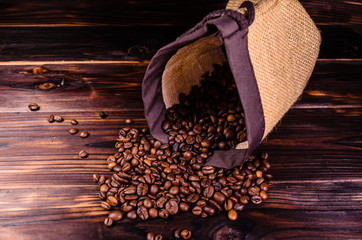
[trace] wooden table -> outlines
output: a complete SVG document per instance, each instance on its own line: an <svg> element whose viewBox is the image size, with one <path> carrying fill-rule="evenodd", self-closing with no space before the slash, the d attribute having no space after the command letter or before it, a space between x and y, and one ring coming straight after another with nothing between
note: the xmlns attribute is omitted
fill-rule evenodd
<svg viewBox="0 0 362 240"><path fill-rule="evenodd" d="M105 159L115 152L114 144L120 128L125 125L125 118L133 118L135 127L146 127L141 96L141 82L149 60L158 48L173 40L209 12L224 7L227 1L216 0L195 2L190 0L181 1L78 1L74 0L50 1L0 0L0 182L0 239L145 239L146 232L155 231L170 239L173 229L182 226L191 229L195 239L207 239L218 231L229 233L242 232L246 239L362 239L362 84L362 5L358 0L346 1L301 1L321 30L323 41L320 55L313 74L303 96L286 115L278 126L259 149L269 152L273 176L268 199L260 206L249 206L241 212L236 222L228 221L225 212L205 219L185 213L165 220L132 221L126 219L110 228L104 226L103 220L107 214L100 206L96 184L92 182L92 173L109 175ZM74 118L79 121L78 129L90 131L90 137L83 139L69 134L69 120ZM47 118L51 113L63 116L65 121L61 123L48 123ZM50 69L46 74L31 74L32 69L41 66ZM29 112L26 106L34 101L41 106L39 111ZM81 159L77 154L81 149L90 153L89 158ZM103 120L97 115L102 110L110 116Z"/></svg>

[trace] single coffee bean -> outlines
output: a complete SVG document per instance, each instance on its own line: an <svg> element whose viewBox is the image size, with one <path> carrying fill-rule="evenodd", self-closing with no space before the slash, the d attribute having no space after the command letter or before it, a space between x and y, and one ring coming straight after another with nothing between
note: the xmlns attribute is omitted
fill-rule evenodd
<svg viewBox="0 0 362 240"><path fill-rule="evenodd" d="M148 185L143 183L140 183L137 187L137 194L140 196L145 196L147 194L148 190Z"/></svg>
<svg viewBox="0 0 362 240"><path fill-rule="evenodd" d="M99 116L103 119L108 117L108 116L105 112L101 111L100 113L99 111Z"/></svg>
<svg viewBox="0 0 362 240"><path fill-rule="evenodd" d="M162 240L163 238L164 237L160 234L157 234L154 239L155 240Z"/></svg>
<svg viewBox="0 0 362 240"><path fill-rule="evenodd" d="M199 215L202 213L202 207L198 206L195 206L192 210L192 212L193 214L198 216Z"/></svg>
<svg viewBox="0 0 362 240"><path fill-rule="evenodd" d="M89 135L90 134L86 131L82 131L81 133L80 131L80 137L83 138L87 138Z"/></svg>
<svg viewBox="0 0 362 240"><path fill-rule="evenodd" d="M58 122L62 122L64 120L61 116L55 115L54 117L54 121Z"/></svg>
<svg viewBox="0 0 362 240"><path fill-rule="evenodd" d="M108 192L109 188L110 187L106 184L102 184L100 187L100 191L103 192Z"/></svg>
<svg viewBox="0 0 362 240"><path fill-rule="evenodd" d="M88 155L88 153L87 152L82 150L82 151L79 152L79 156L82 158L86 158Z"/></svg>
<svg viewBox="0 0 362 240"><path fill-rule="evenodd" d="M179 228L174 231L174 236L176 239L180 239L181 237L181 231L184 229L181 228Z"/></svg>
<svg viewBox="0 0 362 240"><path fill-rule="evenodd" d="M149 216L148 211L146 208L147 207L141 206L137 208L137 213L138 217L142 220L147 220Z"/></svg>
<svg viewBox="0 0 362 240"><path fill-rule="evenodd" d="M131 119L126 119L125 122L127 124L132 124L133 122L133 120Z"/></svg>
<svg viewBox="0 0 362 240"><path fill-rule="evenodd" d="M70 121L71 125L77 125L78 123L78 121L74 119L73 119Z"/></svg>
<svg viewBox="0 0 362 240"><path fill-rule="evenodd" d="M146 238L148 240L155 240L155 234L152 232L148 232Z"/></svg>
<svg viewBox="0 0 362 240"><path fill-rule="evenodd" d="M183 230L182 230L180 234L182 239L190 239L192 235L191 231L185 229Z"/></svg>
<svg viewBox="0 0 362 240"><path fill-rule="evenodd" d="M40 109L40 106L36 103L32 103L28 105L29 110L32 111L36 111Z"/></svg>
<svg viewBox="0 0 362 240"><path fill-rule="evenodd" d="M52 114L50 115L49 116L47 120L49 123L53 123L54 121L54 115Z"/></svg>
<svg viewBox="0 0 362 240"><path fill-rule="evenodd" d="M236 211L232 209L233 210L228 211L228 217L231 221L235 221L237 218L237 212Z"/></svg>
<svg viewBox="0 0 362 240"><path fill-rule="evenodd" d="M132 220L137 219L137 214L135 210L132 210L127 213L127 218L132 219Z"/></svg>
<svg viewBox="0 0 362 240"><path fill-rule="evenodd" d="M114 221L120 221L123 217L123 216L122 212L118 211L113 211L109 213L108 218L110 218Z"/></svg>
<svg viewBox="0 0 362 240"><path fill-rule="evenodd" d="M207 198L211 198L214 194L214 187L211 185L206 188L205 189L203 193L203 195Z"/></svg>
<svg viewBox="0 0 362 240"><path fill-rule="evenodd" d="M260 186L260 188L261 190L266 192L266 190L267 192L269 187L267 182L263 182Z"/></svg>
<svg viewBox="0 0 362 240"><path fill-rule="evenodd" d="M113 224L113 219L109 217L107 217L104 221L104 225L109 227L110 226Z"/></svg>
<svg viewBox="0 0 362 240"><path fill-rule="evenodd" d="M203 209L205 213L206 213L211 216L215 214L215 208L211 206L207 205L203 208Z"/></svg>
<svg viewBox="0 0 362 240"><path fill-rule="evenodd" d="M114 196L108 196L107 201L111 206L116 206L118 203L117 197L116 199Z"/></svg>
<svg viewBox="0 0 362 240"><path fill-rule="evenodd" d="M164 219L168 218L169 214L169 212L165 209L160 209L158 213L159 217Z"/></svg>
<svg viewBox="0 0 362 240"><path fill-rule="evenodd" d="M255 195L251 197L251 199L252 203L256 204L260 204L262 202L262 198L258 195Z"/></svg>
<svg viewBox="0 0 362 240"><path fill-rule="evenodd" d="M184 202L181 202L179 206L180 210L183 212L188 212L190 207L188 203Z"/></svg>
<svg viewBox="0 0 362 240"><path fill-rule="evenodd" d="M260 190L260 196L263 200L267 199L267 193L266 192L262 190L261 192Z"/></svg>
<svg viewBox="0 0 362 240"><path fill-rule="evenodd" d="M240 203L236 203L233 208L234 210L238 211L242 211L245 207L246 206Z"/></svg>
<svg viewBox="0 0 362 240"><path fill-rule="evenodd" d="M176 201L174 200L170 200L166 203L165 207L168 212L172 215L174 215L178 212L179 208L179 207Z"/></svg>
<svg viewBox="0 0 362 240"><path fill-rule="evenodd" d="M229 199L227 199L224 203L224 209L227 211L231 211L229 210L233 209L233 205L234 205L233 201L232 201Z"/></svg>
<svg viewBox="0 0 362 240"><path fill-rule="evenodd" d="M220 192L215 192L213 196L214 200L215 200L221 204L225 201L225 195Z"/></svg>
<svg viewBox="0 0 362 240"><path fill-rule="evenodd" d="M78 133L78 129L76 128L71 128L69 131L70 134L73 135L77 133Z"/></svg>
<svg viewBox="0 0 362 240"><path fill-rule="evenodd" d="M149 216L152 218L157 218L158 216L158 210L155 208L151 208L147 211L149 212Z"/></svg>
<svg viewBox="0 0 362 240"><path fill-rule="evenodd" d="M108 210L112 207L111 206L108 202L104 201L101 202L101 207L105 209L106 210Z"/></svg>

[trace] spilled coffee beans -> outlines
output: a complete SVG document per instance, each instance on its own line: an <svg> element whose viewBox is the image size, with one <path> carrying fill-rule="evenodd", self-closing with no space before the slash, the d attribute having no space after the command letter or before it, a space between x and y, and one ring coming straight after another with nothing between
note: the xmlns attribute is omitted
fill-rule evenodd
<svg viewBox="0 0 362 240"><path fill-rule="evenodd" d="M179 94L179 103L168 109L162 127L163 131L169 135L169 143L162 143L151 136L146 129L139 130L135 128L125 127L120 130L117 141L115 154L107 157L107 165L112 174L108 177L104 176L93 175L93 179L100 185L101 206L105 209L121 208L120 212L130 219L168 218L181 212L191 212L195 215L206 217L225 210L230 220L237 220L237 211L242 211L249 202L259 204L266 199L271 175L267 173L270 167L268 160L268 154L264 153L254 155L241 165L232 169L226 169L203 165L215 150L225 150L234 148L237 144L246 140L246 130L243 109L239 99L237 90L227 66L215 65L215 72L205 74L199 86L194 86L189 95ZM191 237L191 232L186 230L177 234L185 240Z"/></svg>

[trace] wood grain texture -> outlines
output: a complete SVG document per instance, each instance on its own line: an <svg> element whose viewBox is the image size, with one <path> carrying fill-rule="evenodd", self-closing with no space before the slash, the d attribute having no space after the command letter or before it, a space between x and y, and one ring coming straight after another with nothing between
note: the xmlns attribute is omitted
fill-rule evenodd
<svg viewBox="0 0 362 240"><path fill-rule="evenodd" d="M125 61L134 60L139 61L151 59L158 49L174 40L197 22L199 20L184 26L174 26L162 27L158 26L106 27L82 27L78 28L70 27L18 27L0 28L0 62L11 61L48 61L101 60ZM321 32L322 40L319 58L328 59L340 58L355 59L362 59L362 31L359 30L357 25L350 26L318 26Z"/></svg>
<svg viewBox="0 0 362 240"><path fill-rule="evenodd" d="M362 131L361 118L362 114L360 77L361 73L361 61L331 60L319 60L303 97L287 114L278 126L257 150L269 152L273 179L268 193L269 197L262 205L246 207L236 222L230 222L224 213L204 219L188 214L177 215L166 220L131 221L124 220L111 228L104 227L103 221L108 212L101 209L97 194L98 186L91 181L92 173L111 174L106 168L106 158L115 152L114 144L120 128L125 125L125 119L133 118L135 127L146 127L141 96L141 82L147 63L81 64L44 64L51 71L42 75L30 74L31 70L40 65L0 65L0 165L0 181L4 183L0 187L0 239L145 239L146 232L155 230L169 238L180 225L193 231L194 239L216 239L217 234L228 232L250 239L360 239L362 226L360 219L362 211L362 147L361 143ZM79 121L78 129L90 131L90 137L83 139L69 134L69 120L74 118ZM47 123L47 116L52 113L63 116L65 121L61 123ZM42 107L36 112L27 112L27 105L31 102L36 102ZM77 155L80 150L89 151L89 157L83 160ZM99 111L106 111L110 116L102 120L98 115ZM47 86L52 88L41 89Z"/></svg>
<svg viewBox="0 0 362 240"><path fill-rule="evenodd" d="M188 0L180 1L172 0L167 2L161 1L148 1L144 0L130 1L113 1L115 0L93 1L68 0L60 1L53 0L47 1L2 0L0 7L0 26L98 26L157 25L161 26L170 25L183 25L193 24L198 21L210 12L218 9L225 8L227 0L195 1ZM300 1L312 18L317 24L330 25L335 25L362 24L362 6L358 0L338 0L334 1L328 0L322 0L312 1L302 0Z"/></svg>

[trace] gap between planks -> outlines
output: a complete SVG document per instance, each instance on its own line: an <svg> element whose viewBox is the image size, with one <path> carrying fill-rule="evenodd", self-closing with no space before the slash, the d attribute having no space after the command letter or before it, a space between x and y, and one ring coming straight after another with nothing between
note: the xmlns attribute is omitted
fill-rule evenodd
<svg viewBox="0 0 362 240"><path fill-rule="evenodd" d="M148 65L150 62L150 60L136 61L129 61L123 60L119 61L103 60L94 60L84 61L78 60L80 61L10 61L0 62L0 66L23 65L56 65L77 64L135 64ZM336 58L334 59L317 59L317 63L320 62L362 62L362 59Z"/></svg>

